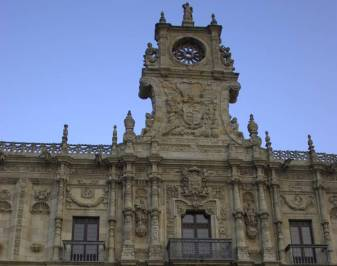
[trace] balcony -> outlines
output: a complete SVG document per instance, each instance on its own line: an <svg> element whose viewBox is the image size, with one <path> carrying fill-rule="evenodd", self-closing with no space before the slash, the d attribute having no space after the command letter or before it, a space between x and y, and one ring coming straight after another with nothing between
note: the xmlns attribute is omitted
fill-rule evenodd
<svg viewBox="0 0 337 266"><path fill-rule="evenodd" d="M224 263L233 261L232 244L231 240L227 239L170 239L167 246L168 258L170 264L177 264L185 262L219 262Z"/></svg>
<svg viewBox="0 0 337 266"><path fill-rule="evenodd" d="M84 262L100 262L104 261L104 252L105 248L104 241L92 241L88 242L78 241L63 241L64 246L63 253L63 260L65 261Z"/></svg>
<svg viewBox="0 0 337 266"><path fill-rule="evenodd" d="M328 252L328 246L326 245L302 245L292 244L287 246L285 250L291 265L328 265L329 263Z"/></svg>

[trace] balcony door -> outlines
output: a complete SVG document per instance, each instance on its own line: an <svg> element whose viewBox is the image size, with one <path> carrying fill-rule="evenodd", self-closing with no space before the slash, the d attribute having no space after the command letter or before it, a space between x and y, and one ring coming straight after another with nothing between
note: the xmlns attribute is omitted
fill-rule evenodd
<svg viewBox="0 0 337 266"><path fill-rule="evenodd" d="M183 240L182 245L182 253L185 258L194 258L192 259L200 258L200 259L212 256L212 242L209 240L211 236L210 217L203 212L187 211L185 215L182 216L182 236ZM204 241L199 241L202 239Z"/></svg>
<svg viewBox="0 0 337 266"><path fill-rule="evenodd" d="M307 220L300 221L296 221L292 220L290 223L290 228L291 242L294 246L293 251L292 257L293 255L293 262L296 264L302 264L307 263L312 264L316 263L316 257L315 250L316 249L312 248L313 242L313 238L311 221L305 221Z"/></svg>
<svg viewBox="0 0 337 266"><path fill-rule="evenodd" d="M71 261L98 261L98 246L97 242L99 237L99 218L95 217L74 217L73 220L72 248L71 251Z"/></svg>

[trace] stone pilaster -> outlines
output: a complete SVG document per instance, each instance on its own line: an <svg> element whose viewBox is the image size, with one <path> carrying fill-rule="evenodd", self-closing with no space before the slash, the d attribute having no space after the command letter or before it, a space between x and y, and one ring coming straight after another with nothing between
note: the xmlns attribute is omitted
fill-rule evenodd
<svg viewBox="0 0 337 266"><path fill-rule="evenodd" d="M27 182L28 184L27 178L21 178L18 183L17 186L17 201L16 208L14 238L14 243L12 256L14 260L19 260L22 243L23 230L24 222L24 213L25 199L27 187Z"/></svg>
<svg viewBox="0 0 337 266"><path fill-rule="evenodd" d="M285 249L283 231L283 227L281 215L280 191L280 186L277 177L275 173L275 169L272 168L271 171L270 184L272 196L273 212L274 219L274 223L276 227L278 252L278 256L281 263L285 263Z"/></svg>
<svg viewBox="0 0 337 266"><path fill-rule="evenodd" d="M265 195L264 168L259 166L257 168L257 179L258 191L259 211L259 215L261 227L261 240L263 252L263 261L266 262L275 262L276 260L275 254L271 238L271 235L269 223L269 214L266 201Z"/></svg>
<svg viewBox="0 0 337 266"><path fill-rule="evenodd" d="M122 264L132 264L135 260L134 234L134 222L133 224L134 219L133 198L133 183L134 177L133 172L134 174L132 162L128 161L126 164L126 168L125 175L122 177L123 181L124 206L123 213L124 220L123 229L123 239L122 254L121 258Z"/></svg>
<svg viewBox="0 0 337 266"><path fill-rule="evenodd" d="M314 186L315 196L318 203L320 218L322 229L324 241L327 246L328 244L328 251L329 261L333 263L335 263L336 260L336 256L335 256L333 251L330 230L330 226L329 219L326 208L326 193L325 188L322 183L322 180L320 172L319 167L318 165L313 165L314 181Z"/></svg>
<svg viewBox="0 0 337 266"><path fill-rule="evenodd" d="M61 163L61 164L58 170L56 183L57 181L57 200L55 212L54 229L54 233L53 254L53 260L56 261L60 260L60 254L62 247L62 232L63 216L63 212L65 193L67 167L64 163Z"/></svg>
<svg viewBox="0 0 337 266"><path fill-rule="evenodd" d="M248 252L248 248L246 243L245 234L245 230L243 216L243 212L239 188L239 182L238 171L237 166L232 166L232 181L233 197L234 213L233 213L235 221L235 228L237 252L237 257L238 261L250 261L250 258Z"/></svg>
<svg viewBox="0 0 337 266"><path fill-rule="evenodd" d="M160 244L160 212L158 204L159 202L159 186L160 178L155 175L150 177L151 185L151 215L150 248L150 260L155 261L162 260L162 252ZM157 172L153 172L154 175Z"/></svg>
<svg viewBox="0 0 337 266"><path fill-rule="evenodd" d="M116 181L113 176L115 175L114 171L111 171L111 175L108 180L109 192L109 199L108 220L108 251L107 253L109 262L115 262L115 236L116 216Z"/></svg>

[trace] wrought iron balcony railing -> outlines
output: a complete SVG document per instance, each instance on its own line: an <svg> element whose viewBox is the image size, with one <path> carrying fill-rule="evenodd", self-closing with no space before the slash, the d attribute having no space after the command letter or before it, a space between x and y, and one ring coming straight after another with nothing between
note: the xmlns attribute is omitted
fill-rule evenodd
<svg viewBox="0 0 337 266"><path fill-rule="evenodd" d="M169 262L193 260L196 261L232 261L233 259L232 244L231 240L227 239L175 239L177 238L168 240L167 250L168 252L168 258Z"/></svg>
<svg viewBox="0 0 337 266"><path fill-rule="evenodd" d="M63 241L64 246L63 253L63 259L64 261L87 262L99 262L104 261L104 254L105 246L103 241L92 241L88 242L76 241Z"/></svg>
<svg viewBox="0 0 337 266"><path fill-rule="evenodd" d="M300 245L292 244L287 246L285 252L286 250L290 264L297 265L328 265L329 261L328 252L328 246L326 245Z"/></svg>

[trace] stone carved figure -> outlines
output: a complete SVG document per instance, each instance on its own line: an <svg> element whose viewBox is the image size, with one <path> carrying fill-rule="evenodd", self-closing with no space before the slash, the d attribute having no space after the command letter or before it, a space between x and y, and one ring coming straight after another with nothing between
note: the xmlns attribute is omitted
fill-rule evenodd
<svg viewBox="0 0 337 266"><path fill-rule="evenodd" d="M203 85L199 83L189 82L183 82L173 83L164 81L162 85L167 96L166 103L167 117L168 123L163 135L182 136L211 137L218 137L217 128L217 121L216 117L217 103L214 96L210 90L205 89Z"/></svg>
<svg viewBox="0 0 337 266"><path fill-rule="evenodd" d="M146 113L145 116L145 127L142 131L142 135L144 135L148 133L152 127L154 122L154 116L153 112L151 113Z"/></svg>
<svg viewBox="0 0 337 266"><path fill-rule="evenodd" d="M243 133L239 131L239 125L236 117L233 117L230 122L231 127L233 131L239 138L243 138Z"/></svg>
<svg viewBox="0 0 337 266"><path fill-rule="evenodd" d="M83 187L85 188L81 188L81 197L87 199L89 199L94 198L95 194L95 190L89 187Z"/></svg>
<svg viewBox="0 0 337 266"><path fill-rule="evenodd" d="M148 212L146 206L146 202L147 192L145 189L139 188L136 192L135 213L135 232L138 237L144 237L147 235L148 219Z"/></svg>
<svg viewBox="0 0 337 266"><path fill-rule="evenodd" d="M48 200L50 196L50 192L46 190L38 190L40 191L35 191L34 195L34 199L37 201L48 201Z"/></svg>
<svg viewBox="0 0 337 266"><path fill-rule="evenodd" d="M182 196L186 198L191 201L193 208L197 208L201 205L201 201L207 198L209 194L207 184L207 174L205 170L200 169L196 167L191 167L193 168L184 168L182 171L181 185L182 193L181 191Z"/></svg>
<svg viewBox="0 0 337 266"><path fill-rule="evenodd" d="M158 58L158 49L153 47L151 42L150 41L147 45L147 49L145 50L144 59L144 66L147 67L151 65L153 65L157 62Z"/></svg>
<svg viewBox="0 0 337 266"><path fill-rule="evenodd" d="M223 65L227 68L228 68L232 71L234 71L236 69L232 66L234 65L234 61L231 56L230 48L222 45L221 44L220 49L221 58Z"/></svg>
<svg viewBox="0 0 337 266"><path fill-rule="evenodd" d="M258 231L257 224L258 226L257 220L257 216L255 207L255 203L254 196L253 194L249 192L245 192L243 196L244 208L244 219L246 227L246 232L247 236L251 239L255 239L257 235Z"/></svg>
<svg viewBox="0 0 337 266"><path fill-rule="evenodd" d="M193 10L192 6L190 6L188 2L184 4L182 5L184 6L182 6L184 10L183 17L183 21L182 25L185 26L192 26L194 25L193 18Z"/></svg>

